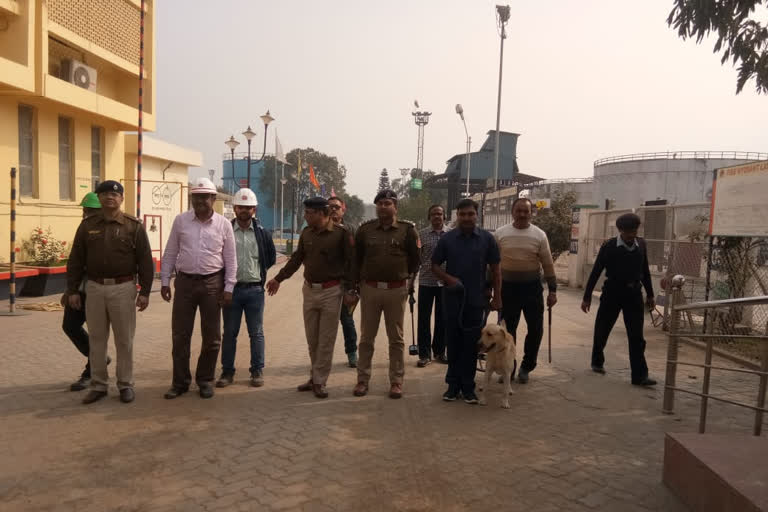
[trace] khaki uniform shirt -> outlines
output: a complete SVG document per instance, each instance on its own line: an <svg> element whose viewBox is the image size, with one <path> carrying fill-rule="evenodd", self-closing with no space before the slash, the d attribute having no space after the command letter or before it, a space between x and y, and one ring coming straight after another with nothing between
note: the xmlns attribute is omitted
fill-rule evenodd
<svg viewBox="0 0 768 512"><path fill-rule="evenodd" d="M275 278L279 282L289 278L304 264L304 278L311 283L319 283L336 280L341 280L345 290L353 288L352 282L355 242L351 234L346 228L335 225L329 220L325 228L317 230L307 226L301 233L297 249L291 256L288 262L280 271Z"/></svg>
<svg viewBox="0 0 768 512"><path fill-rule="evenodd" d="M405 280L418 271L420 263L420 239L413 223L396 219L391 226L384 227L378 219L374 219L363 224L358 228L355 239L357 259L356 270L356 281L384 281L389 282Z"/></svg>
<svg viewBox="0 0 768 512"><path fill-rule="evenodd" d="M154 276L154 266L148 237L142 223L136 218L121 211L115 219L107 220L101 212L93 214L83 220L77 230L67 264L67 294L76 293L85 277L104 279L138 275L141 288L140 294L146 296L150 293Z"/></svg>

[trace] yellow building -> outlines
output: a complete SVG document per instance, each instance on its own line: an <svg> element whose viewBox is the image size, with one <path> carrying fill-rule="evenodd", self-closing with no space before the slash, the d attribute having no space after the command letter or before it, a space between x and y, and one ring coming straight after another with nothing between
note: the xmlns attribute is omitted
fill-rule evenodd
<svg viewBox="0 0 768 512"><path fill-rule="evenodd" d="M81 217L79 200L100 181L112 179L126 183L134 179L133 167L127 167L127 153L135 150L135 138L125 137L123 132L138 130L140 39L140 0L0 0L0 257L7 262L10 248L9 236L10 168L18 169L17 244L21 244L35 227L51 227L58 239L70 241ZM155 129L155 0L146 0L144 38L143 127L151 132ZM135 195L126 195L125 210L135 212ZM197 161L186 158L192 165Z"/></svg>

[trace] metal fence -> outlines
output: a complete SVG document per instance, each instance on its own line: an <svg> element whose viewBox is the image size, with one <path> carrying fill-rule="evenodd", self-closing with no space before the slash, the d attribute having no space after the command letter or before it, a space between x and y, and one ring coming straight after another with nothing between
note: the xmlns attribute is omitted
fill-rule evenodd
<svg viewBox="0 0 768 512"><path fill-rule="evenodd" d="M754 411L753 435L761 436L766 408L766 390L768 386L768 319L763 315L768 304L768 295L735 299L718 300L686 304L682 293L685 282L684 276L675 276L672 280L672 298L663 410L667 414L673 413L676 391L701 397L699 428L700 433L705 433L710 401L725 403ZM724 387L722 393L713 392L713 372L729 372L729 380L737 379L732 374L742 377L753 375L759 377L756 389L753 383L745 388L752 392L735 393ZM678 358L680 340L704 340L704 362L682 361ZM677 383L677 375L679 366L703 370L702 386L700 392ZM740 367L713 364L713 356L727 356L735 349L746 352L747 357L755 361L751 364ZM699 317L706 327L704 333L689 321L694 316ZM732 345L728 353L721 350L724 344ZM748 403L748 394L752 394L752 403Z"/></svg>

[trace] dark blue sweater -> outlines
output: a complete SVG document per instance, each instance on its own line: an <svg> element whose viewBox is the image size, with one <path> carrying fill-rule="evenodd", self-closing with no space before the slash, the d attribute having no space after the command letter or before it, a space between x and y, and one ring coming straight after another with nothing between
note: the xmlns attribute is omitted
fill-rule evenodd
<svg viewBox="0 0 768 512"><path fill-rule="evenodd" d="M613 237L602 244L585 288L584 301L591 302L592 292L604 268L606 272L606 282L605 287L609 288L613 286L625 288L630 284L642 283L649 298L654 296L650 274L645 241L641 238L636 238L638 248L632 251L623 246L619 247L617 243L617 238Z"/></svg>

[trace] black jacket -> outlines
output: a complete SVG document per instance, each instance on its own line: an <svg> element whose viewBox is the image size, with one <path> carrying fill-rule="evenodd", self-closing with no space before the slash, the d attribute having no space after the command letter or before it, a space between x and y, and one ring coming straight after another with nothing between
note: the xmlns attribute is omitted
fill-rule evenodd
<svg viewBox="0 0 768 512"><path fill-rule="evenodd" d="M267 270L276 263L276 250L272 239L272 235L271 231L264 229L258 222L256 218L251 218L251 229L254 231L259 252L259 260L261 279L261 283L266 283ZM232 219L233 230L238 219Z"/></svg>
<svg viewBox="0 0 768 512"><path fill-rule="evenodd" d="M613 237L604 242L598 254L585 288L584 301L591 301L592 292L603 270L607 271L604 289L614 286L621 288L642 283L649 298L654 296L647 255L646 241L639 237L636 238L638 249L629 252L626 248L617 246L617 237Z"/></svg>

